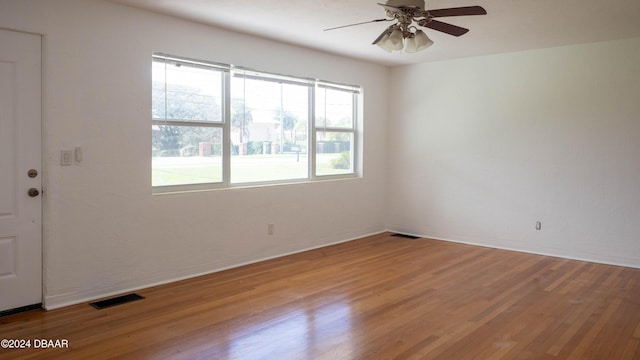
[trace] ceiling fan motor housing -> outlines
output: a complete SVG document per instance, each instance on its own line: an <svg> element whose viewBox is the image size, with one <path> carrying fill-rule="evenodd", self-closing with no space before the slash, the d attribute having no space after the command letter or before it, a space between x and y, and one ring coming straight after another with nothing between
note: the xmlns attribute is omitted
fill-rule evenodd
<svg viewBox="0 0 640 360"><path fill-rule="evenodd" d="M396 7L419 8L417 9L424 10L425 8L425 1L423 0L387 0L385 5Z"/></svg>

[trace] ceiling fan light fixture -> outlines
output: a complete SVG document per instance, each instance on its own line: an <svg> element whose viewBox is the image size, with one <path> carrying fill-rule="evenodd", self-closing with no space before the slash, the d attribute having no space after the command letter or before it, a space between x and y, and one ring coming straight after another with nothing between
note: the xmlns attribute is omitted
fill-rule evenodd
<svg viewBox="0 0 640 360"><path fill-rule="evenodd" d="M391 52L395 50L402 50L404 46L403 39L403 32L399 28L395 27L391 27L377 39L373 44L377 45L384 50L388 52Z"/></svg>
<svg viewBox="0 0 640 360"><path fill-rule="evenodd" d="M388 47L393 50L402 50L404 46L403 41L403 32L398 28L396 28L396 29L392 31L390 35L385 39L381 41L384 42L388 43Z"/></svg>
<svg viewBox="0 0 640 360"><path fill-rule="evenodd" d="M405 47L404 49L406 53L413 53L417 52L417 48L415 36L410 36L412 37L408 37L405 41Z"/></svg>
<svg viewBox="0 0 640 360"><path fill-rule="evenodd" d="M412 38L412 39L415 44L415 49L416 51L420 51L425 49L429 47L433 44L433 42L422 30L418 30Z"/></svg>
<svg viewBox="0 0 640 360"><path fill-rule="evenodd" d="M378 46L382 49L388 52L390 52L393 50L390 46L390 44L388 40L389 36L389 34L387 33L385 34L377 41L373 43Z"/></svg>

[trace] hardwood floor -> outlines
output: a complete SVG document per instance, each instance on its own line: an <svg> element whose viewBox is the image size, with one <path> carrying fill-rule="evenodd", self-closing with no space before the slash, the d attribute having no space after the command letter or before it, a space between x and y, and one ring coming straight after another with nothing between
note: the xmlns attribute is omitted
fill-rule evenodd
<svg viewBox="0 0 640 360"><path fill-rule="evenodd" d="M146 299L101 310L82 304L48 312L39 311L0 318L0 339L35 339L69 340L69 348L14 350L0 349L0 358L95 359L118 358L143 359L542 359L640 359L640 270L423 239L413 240L381 234L355 241L263 262L180 282L139 291Z"/></svg>

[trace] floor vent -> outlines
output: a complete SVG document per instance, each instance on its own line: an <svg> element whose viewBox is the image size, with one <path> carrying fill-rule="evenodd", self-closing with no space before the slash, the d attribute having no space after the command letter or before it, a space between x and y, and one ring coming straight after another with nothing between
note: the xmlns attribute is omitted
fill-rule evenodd
<svg viewBox="0 0 640 360"><path fill-rule="evenodd" d="M90 303L90 305L97 309L102 309L123 304L134 301L144 299L144 297L134 293L129 294L109 299L96 302Z"/></svg>
<svg viewBox="0 0 640 360"><path fill-rule="evenodd" d="M394 234L391 235L391 236L404 238L411 239L419 239L420 237L404 234L396 233Z"/></svg>
<svg viewBox="0 0 640 360"><path fill-rule="evenodd" d="M21 307L2 311L0 311L0 317L3 317L17 314L29 311L36 310L41 310L42 308L42 303L37 303L39 304L35 304Z"/></svg>

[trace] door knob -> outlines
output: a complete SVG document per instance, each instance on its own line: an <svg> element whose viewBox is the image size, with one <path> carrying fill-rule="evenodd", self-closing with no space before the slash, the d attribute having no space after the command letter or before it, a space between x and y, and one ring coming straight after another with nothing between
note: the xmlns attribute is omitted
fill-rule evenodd
<svg viewBox="0 0 640 360"><path fill-rule="evenodd" d="M40 193L38 189L34 188L30 188L28 191L28 195L31 197L37 197Z"/></svg>

